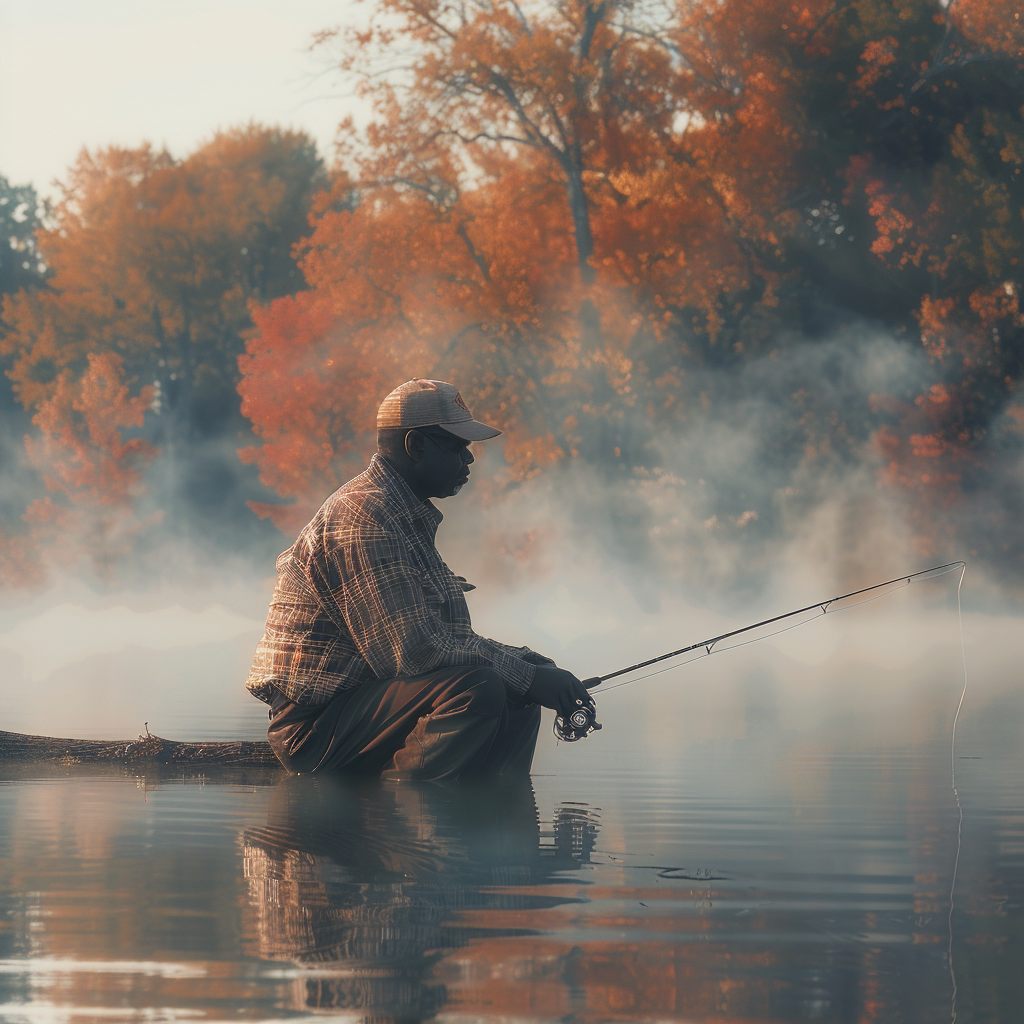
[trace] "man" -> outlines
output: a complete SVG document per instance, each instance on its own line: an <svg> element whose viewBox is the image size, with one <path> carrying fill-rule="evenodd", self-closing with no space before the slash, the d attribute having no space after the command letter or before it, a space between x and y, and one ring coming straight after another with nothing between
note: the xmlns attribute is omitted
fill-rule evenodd
<svg viewBox="0 0 1024 1024"><path fill-rule="evenodd" d="M538 733L541 705L554 709L564 718L591 701L583 682L542 655L481 637L473 632L463 591L473 588L445 566L433 543L442 515L429 499L455 496L467 482L474 459L468 444L497 436L501 431L475 420L456 388L447 382L413 379L388 394L377 413L378 449L368 469L331 495L292 546L277 559L278 576L265 631L256 651L246 687L271 707L268 738L279 759L291 773L338 772L415 779L528 774Z"/></svg>

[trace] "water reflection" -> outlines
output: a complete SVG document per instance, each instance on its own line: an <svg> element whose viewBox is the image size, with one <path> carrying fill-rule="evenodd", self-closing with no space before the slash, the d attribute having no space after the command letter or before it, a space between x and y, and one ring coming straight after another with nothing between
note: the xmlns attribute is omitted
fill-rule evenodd
<svg viewBox="0 0 1024 1024"><path fill-rule="evenodd" d="M271 798L265 827L244 831L244 869L255 919L246 930L257 942L251 953L265 960L292 961L302 966L293 982L291 1010L359 1008L376 1020L422 1019L433 1015L449 1001L446 987L433 973L435 965L449 953L475 940L532 935L530 928L473 924L468 915L497 920L524 911L539 911L583 899L537 889L589 863L598 832L598 812L584 805L560 804L549 829L542 831L531 784L468 786L354 784L310 776L284 779Z"/></svg>
<svg viewBox="0 0 1024 1024"><path fill-rule="evenodd" d="M955 959L957 1024L1017 1024L1024 997L1024 784L1020 746L999 746L1009 714L1001 707L990 734L976 730L955 763L963 820L955 908L949 901L960 816L950 785L948 737L927 748L846 752L765 736L637 749L576 745L573 776L538 772L530 789L386 788L238 772L109 774L73 765L0 772L0 1021L342 1020L477 1021L706 1021L930 1024L951 1018L950 947Z"/></svg>

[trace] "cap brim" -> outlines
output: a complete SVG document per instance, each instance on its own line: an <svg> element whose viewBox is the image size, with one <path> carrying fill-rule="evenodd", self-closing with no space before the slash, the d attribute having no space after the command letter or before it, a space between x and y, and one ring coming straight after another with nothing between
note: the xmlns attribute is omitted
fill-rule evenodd
<svg viewBox="0 0 1024 1024"><path fill-rule="evenodd" d="M481 441L495 437L503 433L498 429L475 420L471 419L454 423L442 423L436 424L446 431L455 435L467 441Z"/></svg>

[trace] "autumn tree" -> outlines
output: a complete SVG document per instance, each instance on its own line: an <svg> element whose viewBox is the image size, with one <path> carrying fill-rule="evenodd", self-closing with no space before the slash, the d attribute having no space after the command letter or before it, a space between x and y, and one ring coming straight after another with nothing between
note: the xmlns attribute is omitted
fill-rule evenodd
<svg viewBox="0 0 1024 1024"><path fill-rule="evenodd" d="M29 417L15 399L10 382L4 377L0 382L0 469L5 485L0 494L0 578L17 585L35 582L39 577L40 569L32 546L26 543L20 517L24 509L26 496L39 489L21 455L21 440L29 427ZM0 174L0 300L21 290L35 291L45 279L46 268L37 249L36 234L46 210L32 185L15 186ZM6 327L0 313L0 338Z"/></svg>
<svg viewBox="0 0 1024 1024"><path fill-rule="evenodd" d="M1007 0L861 0L666 2L378 0L367 27L318 37L375 111L365 131L343 126L338 170L329 183L305 137L253 128L223 135L182 162L149 149L83 155L38 245L52 276L47 288L6 301L4 349L17 395L38 419L33 455L51 483L53 507L137 507L152 458L168 463L251 422L257 438L241 455L289 505L254 507L289 530L332 488L360 468L373 444L374 411L383 393L412 374L457 379L480 413L501 425L510 484L579 459L607 478L641 480L660 470L661 452L751 366L766 365L785 348L829 342L840 325L870 322L928 361L928 370L902 393L864 395L857 410L832 408L810 383L777 394L778 438L757 438L772 473L826 479L826 468L876 453L893 493L909 496L923 547L951 543L966 493L985 490L1022 453L1020 277L1024 98L1020 19ZM715 510L707 522L750 523L743 505ZM991 529L978 545L1023 547Z"/></svg>
<svg viewBox="0 0 1024 1024"><path fill-rule="evenodd" d="M410 374L456 376L506 432L505 450L514 478L525 478L569 455L602 464L639 464L649 457L647 441L631 429L627 411L639 407L655 422L673 424L688 362L738 358L764 341L786 280L782 239L795 214L787 200L800 181L801 113L790 103L792 56L785 47L766 48L783 30L755 3L741 5L747 31L741 40L725 15L686 5L569 2L533 5L386 0L368 31L323 35L320 44L340 47L340 64L373 103L378 117L363 136L350 135L347 176L335 182L334 200L348 206L320 213L301 262L308 290L261 311L243 366L243 407L264 443L247 452L268 484L304 505L354 468L376 403L389 387ZM825 6L796 25L808 38L829 14Z"/></svg>
<svg viewBox="0 0 1024 1024"><path fill-rule="evenodd" d="M142 472L158 451L140 436L125 437L126 432L138 433L152 404L154 389L147 386L134 396L125 381L122 356L111 352L88 354L86 372L75 376L67 368L60 373L48 398L41 402L32 422L38 432L25 438L30 461L42 476L49 495L32 501L25 514L37 543L45 545L49 559L58 561L65 570L92 567L106 578L115 570L118 558L131 551L141 530L150 524L135 514L134 501L143 494Z"/></svg>
<svg viewBox="0 0 1024 1024"><path fill-rule="evenodd" d="M1015 394L1021 383L1024 322L1019 302L1024 239L1024 31L1016 5L1002 0L955 0L947 5L919 0L861 0L845 6L834 19L822 56L810 61L801 98L815 135L814 149L824 173L810 203L807 258L791 254L820 289L842 298L849 307L884 319L925 351L931 370L916 396L877 396L884 420L877 441L888 464L887 480L913 496L921 541L931 550L939 537L953 538L965 495L989 489L1020 453L1024 410ZM1021 550L1015 518L1007 508L994 513L1001 529L973 531L973 546L1003 558L1007 550Z"/></svg>
<svg viewBox="0 0 1024 1024"><path fill-rule="evenodd" d="M312 141L302 134L252 126L219 134L183 161L149 147L84 152L70 171L51 225L37 233L38 250L51 273L46 289L19 292L5 301L2 349L18 400L32 413L37 434L29 442L32 457L67 516L78 511L136 507L144 489L142 465L162 452L164 490L149 503L216 501L218 487L231 485L230 453L212 454L222 465L199 494L189 481L199 450L242 429L236 387L243 334L250 328L249 302L265 303L293 291L300 280L290 250L306 229L310 201L326 180ZM39 503L29 513L37 519L44 511Z"/></svg>

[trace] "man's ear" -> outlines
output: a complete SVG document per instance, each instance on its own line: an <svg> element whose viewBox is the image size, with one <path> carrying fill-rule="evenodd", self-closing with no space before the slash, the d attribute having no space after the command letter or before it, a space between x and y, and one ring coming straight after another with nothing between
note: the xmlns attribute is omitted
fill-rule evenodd
<svg viewBox="0 0 1024 1024"><path fill-rule="evenodd" d="M418 464L422 459L425 447L425 438L418 430L410 430L406 435L404 441L405 452L414 463Z"/></svg>

